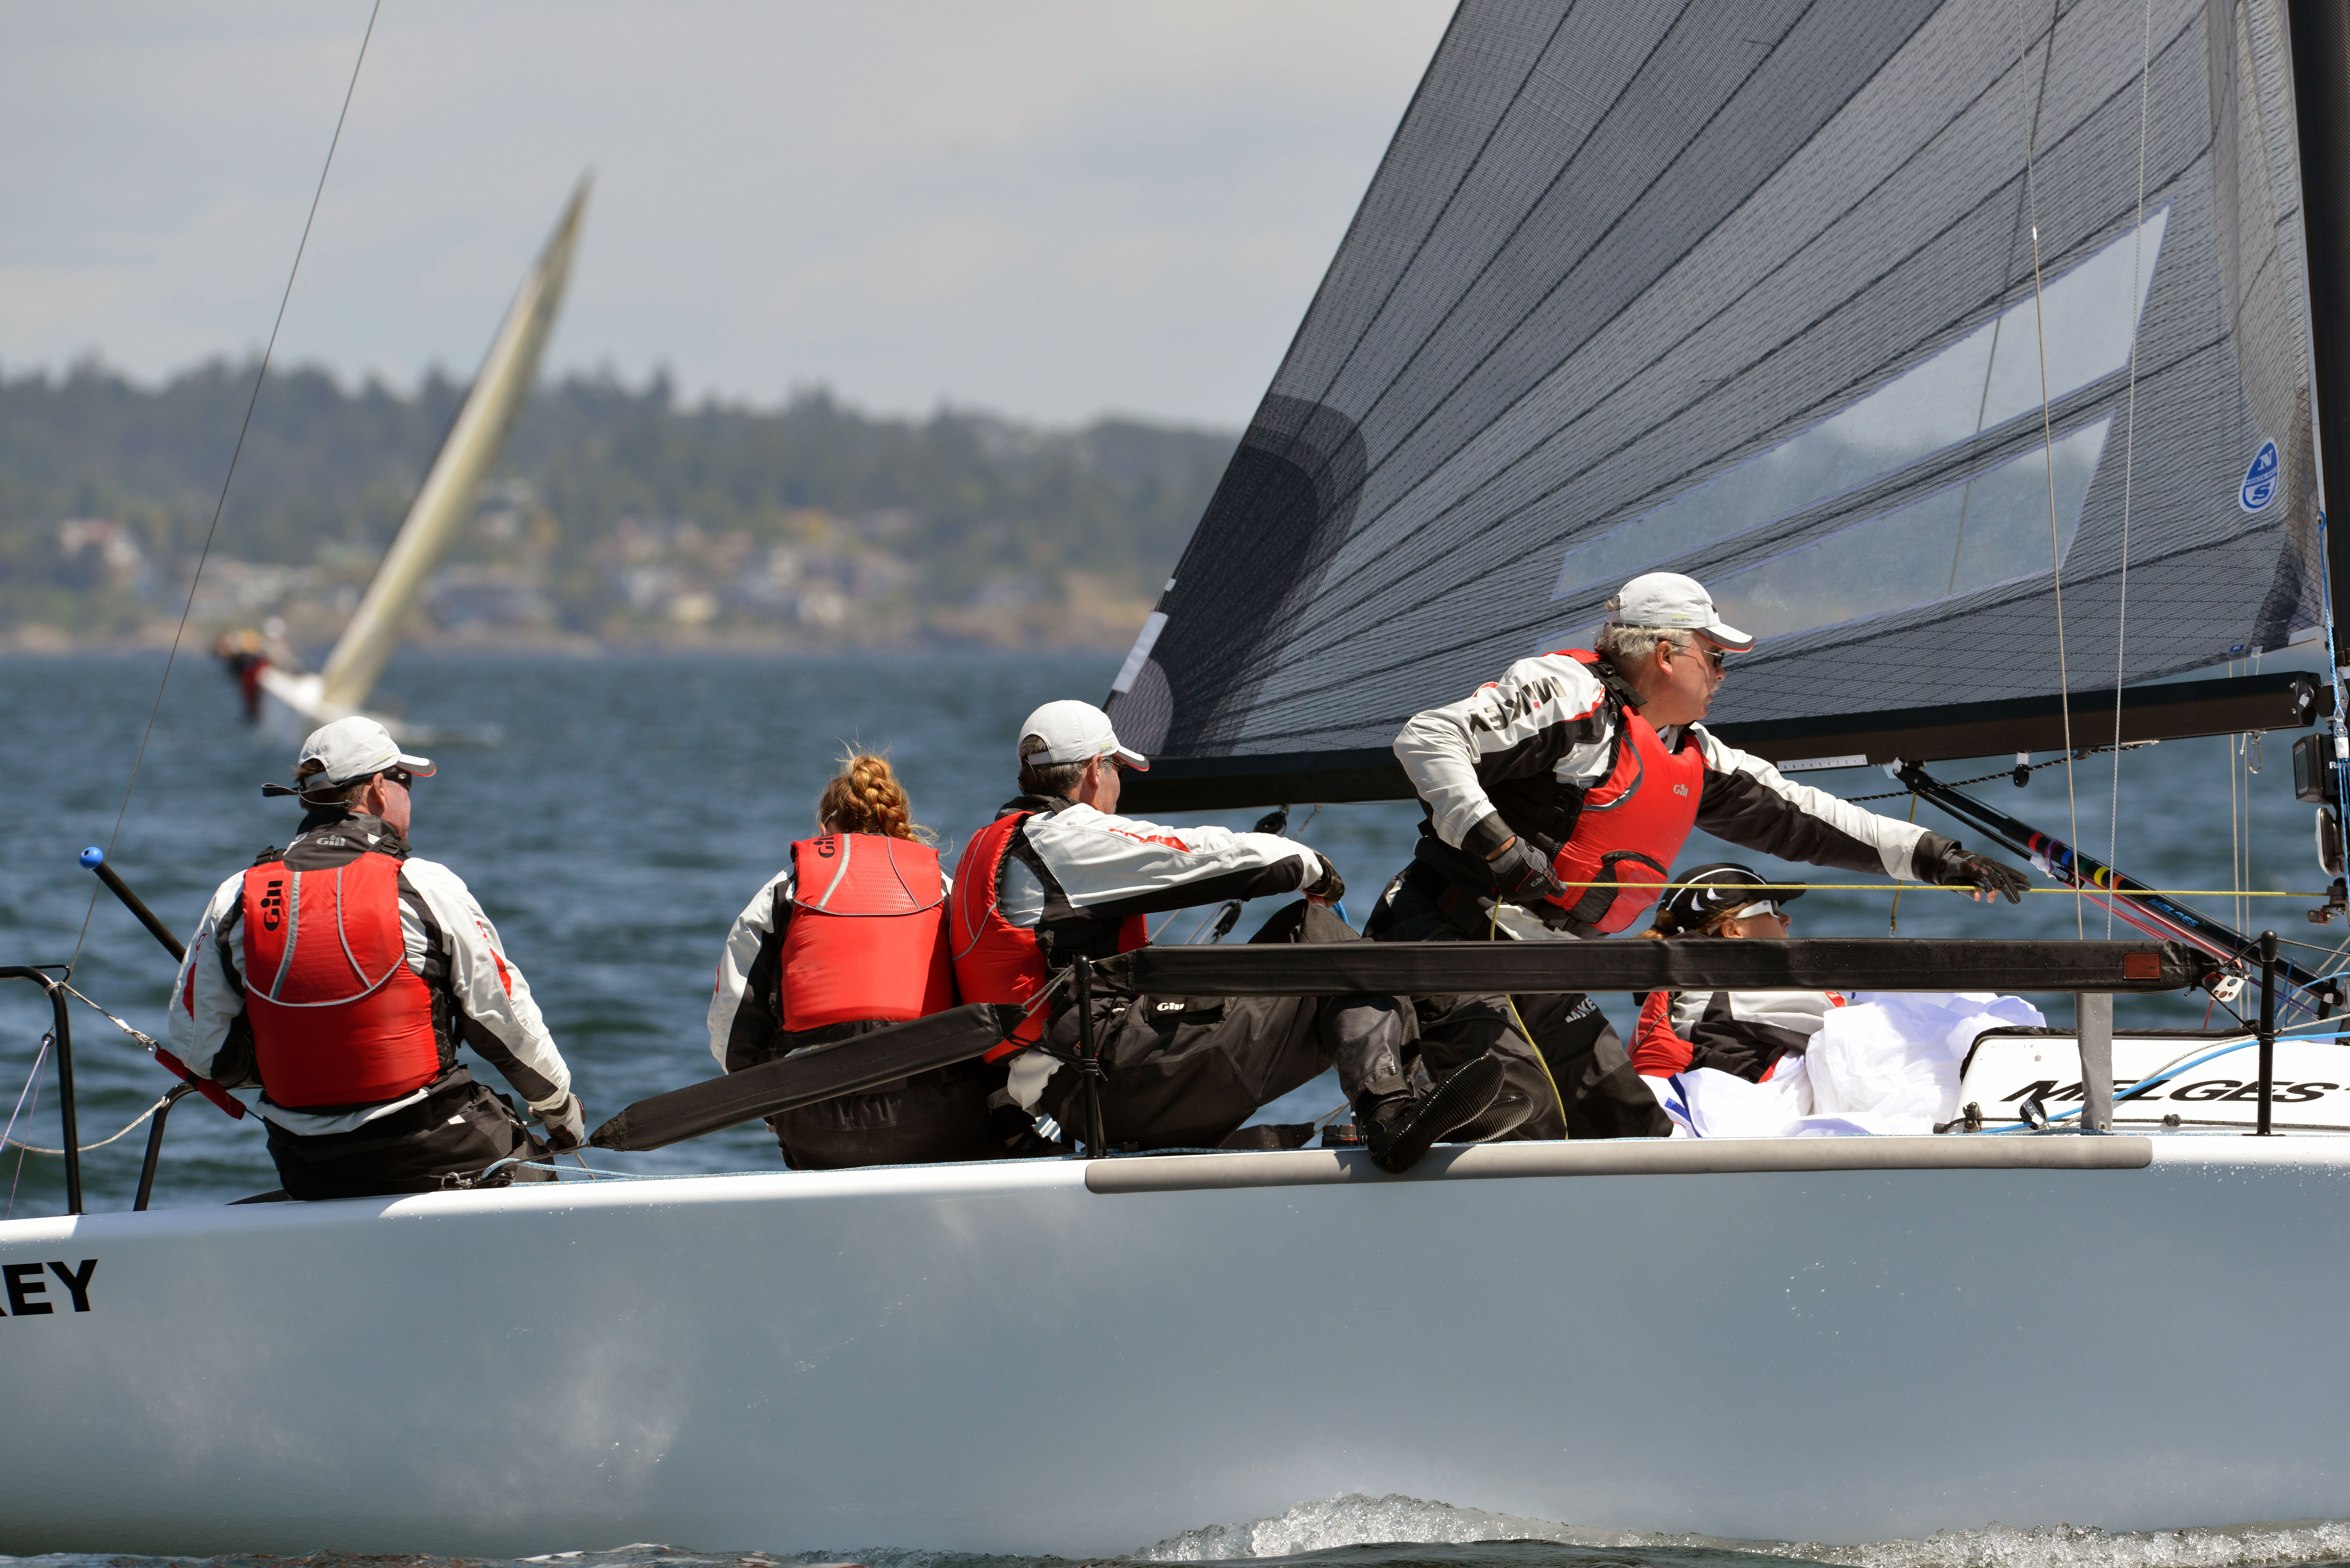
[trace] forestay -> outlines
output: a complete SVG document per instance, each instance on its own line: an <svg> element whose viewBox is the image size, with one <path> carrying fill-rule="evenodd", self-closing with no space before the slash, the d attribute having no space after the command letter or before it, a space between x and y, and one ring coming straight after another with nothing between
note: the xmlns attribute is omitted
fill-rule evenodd
<svg viewBox="0 0 2350 1568"><path fill-rule="evenodd" d="M2075 678L2113 679L2137 350L2128 534L2126 678L2137 680L2286 644L2320 618L2300 181L2282 0L1830 0L1676 5L1467 2L1450 26L1287 356L1117 685L1109 708L1125 739L1155 755L1212 756L1384 745L1410 711L1459 696L1525 653L1584 642L1611 591L1637 571L1670 567L1707 582L1730 621L1768 639L1721 691L1714 719L1734 722L2057 691L2056 566Z"/></svg>

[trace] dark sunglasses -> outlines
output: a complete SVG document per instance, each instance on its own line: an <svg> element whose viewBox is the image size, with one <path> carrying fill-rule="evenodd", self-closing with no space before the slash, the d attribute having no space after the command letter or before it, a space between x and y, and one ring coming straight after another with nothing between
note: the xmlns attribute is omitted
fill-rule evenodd
<svg viewBox="0 0 2350 1568"><path fill-rule="evenodd" d="M407 790L411 784L413 776L408 770L395 768L384 770L380 776L389 783Z"/></svg>
<svg viewBox="0 0 2350 1568"><path fill-rule="evenodd" d="M1716 672L1723 672L1726 669L1727 650L1691 642L1684 647L1684 651L1698 654L1708 659Z"/></svg>

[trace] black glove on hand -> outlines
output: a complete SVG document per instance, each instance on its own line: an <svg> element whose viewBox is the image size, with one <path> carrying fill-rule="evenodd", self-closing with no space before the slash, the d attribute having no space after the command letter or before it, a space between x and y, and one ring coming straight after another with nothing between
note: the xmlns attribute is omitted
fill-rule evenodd
<svg viewBox="0 0 2350 1568"><path fill-rule="evenodd" d="M1936 880L1941 886L1971 887L2005 897L2011 904L2018 904L2030 884L2027 877L2011 867L1953 846L1944 855L1937 869Z"/></svg>
<svg viewBox="0 0 2350 1568"><path fill-rule="evenodd" d="M1563 895L1565 890L1554 875L1548 861L1521 836L1488 864L1498 894L1504 899L1529 905L1545 897Z"/></svg>
<svg viewBox="0 0 2350 1568"><path fill-rule="evenodd" d="M1345 893L1345 884L1335 865L1316 852L1321 865L1320 877L1303 890L1307 898L1325 905L1333 905L1342 900Z"/></svg>
<svg viewBox="0 0 2350 1568"><path fill-rule="evenodd" d="M586 1140L584 1108L576 1095L571 1095L559 1106L536 1113L543 1127L549 1148L556 1152L567 1152L580 1147Z"/></svg>

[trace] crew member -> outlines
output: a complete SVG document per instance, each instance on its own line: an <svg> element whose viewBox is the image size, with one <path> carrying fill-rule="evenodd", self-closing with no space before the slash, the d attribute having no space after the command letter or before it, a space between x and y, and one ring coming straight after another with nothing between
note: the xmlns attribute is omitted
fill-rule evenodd
<svg viewBox="0 0 2350 1568"><path fill-rule="evenodd" d="M1846 1005L1846 998L1832 991L1737 991L1682 992L1659 990L1643 999L1630 1054L1634 1068L1644 1076L1661 1077L1695 1068L1715 1068L1759 1084L1773 1078L1785 1057L1804 1054L1829 1012ZM1661 903L1648 937L1664 939L1783 939L1790 934L1791 919L1784 905L1803 896L1803 888L1773 887L1750 867L1735 863L1716 863L1695 867L1676 877L1679 885Z"/></svg>
<svg viewBox="0 0 2350 1568"><path fill-rule="evenodd" d="M261 676L270 662L265 654L263 636L257 629L248 628L221 633L213 649L227 674L237 685L244 719L249 723L259 722L262 699Z"/></svg>
<svg viewBox="0 0 2350 1568"><path fill-rule="evenodd" d="M1701 725L1729 654L1752 649L1754 639L1721 621L1704 587L1683 575L1658 572L1637 576L1610 602L1596 651L1575 649L1526 658L1464 700L1412 716L1393 744L1426 812L1412 864L1391 883L1366 926L1373 939L1397 940L1606 936L1629 928L1648 907L1693 826L1764 855L1972 889L1976 898L2019 901L2025 877L1942 836L1786 780L1771 764L1715 740ZM1538 1137L1660 1135L1666 1128L1613 1028L1585 996L1518 997L1515 1009L1542 1051L1528 1045L1504 996L1420 998L1421 1053L1432 1068L1494 1051L1511 1062L1510 1088L1529 1094L1535 1106L1515 1135Z"/></svg>
<svg viewBox="0 0 2350 1568"><path fill-rule="evenodd" d="M926 830L913 823L909 797L884 757L858 753L825 787L817 809L818 836L793 843L784 867L737 917L720 959L708 1022L712 1053L728 1073L956 1005L946 932L949 884ZM1001 1096L1005 1067L974 1061L917 1075L879 1090L837 1097L768 1117L788 1166L802 1169L974 1159L1048 1150L1027 1118Z"/></svg>
<svg viewBox="0 0 2350 1568"><path fill-rule="evenodd" d="M1274 922L1300 940L1352 940L1356 935L1325 908L1344 895L1336 868L1312 848L1270 834L1164 826L1117 815L1122 768L1148 769L1147 759L1121 743L1104 712L1083 701L1059 701L1036 709L1018 732L1019 794L970 840L959 860L951 934L957 982L964 1001L1035 1002L1055 971L1142 946L1148 913L1302 891L1311 907ZM1136 996L1107 985L1095 988L1094 1033L1106 1075L1099 1092L1105 1139L1111 1147L1216 1147L1225 1142L1256 1109L1336 1065L1374 1158L1388 1169L1405 1169L1436 1142L1489 1112L1503 1080L1500 1060L1469 1063L1433 1093L1414 1089L1400 1061L1407 1033L1403 1008L1393 996L1184 998ZM1003 1050L1040 1044L1012 1061L1009 1085L1016 1103L1082 1132L1086 1112L1079 1071L1067 1068L1081 1035L1065 988Z"/></svg>
<svg viewBox="0 0 2350 1568"><path fill-rule="evenodd" d="M465 884L449 868L410 853L411 784L435 772L428 760L401 753L381 723L355 715L317 729L303 745L292 786L265 784L265 794L296 796L307 810L296 838L220 885L187 948L170 1014L173 1045L191 1071L233 1086L259 1085L269 1148L287 1196L307 1199L420 1191L478 1180L554 1179L551 1170L500 1163L579 1147L585 1115L525 981ZM495 1067L544 1126L546 1141L534 1137L508 1099L475 1081L455 1055L461 1042Z"/></svg>

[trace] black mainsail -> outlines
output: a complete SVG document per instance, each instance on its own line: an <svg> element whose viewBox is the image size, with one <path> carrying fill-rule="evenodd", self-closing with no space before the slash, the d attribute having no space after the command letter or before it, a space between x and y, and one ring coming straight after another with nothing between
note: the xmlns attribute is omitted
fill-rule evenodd
<svg viewBox="0 0 2350 1568"><path fill-rule="evenodd" d="M1409 712L1456 697L1527 652L1583 643L1615 588L1640 570L1678 569L1706 582L1730 621L1768 639L1721 691L1714 719L1731 735L1928 705L1980 704L2060 692L2060 624L2074 691L2106 683L2102 719L2077 713L2080 745L2112 729L2111 689L2310 639L2324 623L2310 299L2287 0L1787 0L1671 5L1465 0L1443 38L1300 329L1109 700L1122 736L1170 763L1144 788L1157 806L1397 793L1382 753ZM2272 693L2276 727L2311 718L2311 691Z"/></svg>

